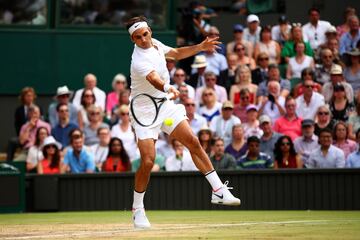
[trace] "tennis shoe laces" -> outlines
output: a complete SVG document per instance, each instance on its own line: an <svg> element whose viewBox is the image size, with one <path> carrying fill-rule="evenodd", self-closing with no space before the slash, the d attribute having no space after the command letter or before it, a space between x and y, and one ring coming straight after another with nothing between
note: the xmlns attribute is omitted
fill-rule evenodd
<svg viewBox="0 0 360 240"><path fill-rule="evenodd" d="M225 181L225 182L222 187L212 192L212 196L211 203L214 204L219 204L223 205L236 206L240 205L241 202L240 199L233 196L229 189L233 189L232 187L228 187L228 185L229 181Z"/></svg>
<svg viewBox="0 0 360 240"><path fill-rule="evenodd" d="M143 208L136 208L138 209L133 209L133 216L134 228L139 229L146 229L151 227L151 225L147 218L145 213L145 209Z"/></svg>

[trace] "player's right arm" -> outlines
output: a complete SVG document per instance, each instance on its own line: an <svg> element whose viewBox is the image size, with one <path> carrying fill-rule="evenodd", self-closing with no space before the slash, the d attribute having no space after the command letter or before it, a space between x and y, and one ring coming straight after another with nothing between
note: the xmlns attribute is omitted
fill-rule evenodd
<svg viewBox="0 0 360 240"><path fill-rule="evenodd" d="M146 77L146 80L150 82L150 84L160 91L166 92L169 93L173 93L174 95L173 99L176 99L179 95L179 91L174 87L170 85L166 86L165 82L162 80L158 73L154 70L155 71L151 71Z"/></svg>

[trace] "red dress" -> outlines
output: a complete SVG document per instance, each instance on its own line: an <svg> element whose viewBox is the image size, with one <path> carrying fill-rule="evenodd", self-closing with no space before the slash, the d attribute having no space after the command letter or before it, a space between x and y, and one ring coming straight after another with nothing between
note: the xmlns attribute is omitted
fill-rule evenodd
<svg viewBox="0 0 360 240"><path fill-rule="evenodd" d="M111 156L106 159L107 160L103 163L102 167L102 171L107 172L125 172L130 170L130 163L124 164L123 165L122 161L118 161L118 162L116 166L114 166L113 159Z"/></svg>
<svg viewBox="0 0 360 240"><path fill-rule="evenodd" d="M58 166L54 168L50 168L50 161L47 159L43 159L41 162L41 163L43 170L43 174L56 174L60 173L60 169L59 166Z"/></svg>
<svg viewBox="0 0 360 240"><path fill-rule="evenodd" d="M286 161L281 161L279 162L278 160L278 168L297 168L296 155L292 156L289 156L289 157L288 161L284 162Z"/></svg>

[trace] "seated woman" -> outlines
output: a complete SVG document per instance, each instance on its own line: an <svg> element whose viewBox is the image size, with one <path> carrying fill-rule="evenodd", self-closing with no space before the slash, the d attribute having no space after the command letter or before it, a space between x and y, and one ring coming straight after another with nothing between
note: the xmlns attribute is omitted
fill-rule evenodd
<svg viewBox="0 0 360 240"><path fill-rule="evenodd" d="M210 122L215 116L220 115L222 105L221 103L217 101L217 99L215 91L211 88L205 88L202 93L202 98L203 106L201 107L200 108L198 113L207 119L208 122Z"/></svg>
<svg viewBox="0 0 360 240"><path fill-rule="evenodd" d="M38 164L43 158L42 148L45 138L49 136L49 133L46 127L41 127L39 128L38 128L36 133L35 144L29 149L26 160L26 168L27 172L37 172L37 166Z"/></svg>
<svg viewBox="0 0 360 240"><path fill-rule="evenodd" d="M82 94L81 97L81 104L79 109L78 110L78 125L80 129L84 129L85 126L89 124L88 111L89 107L95 104L96 99L95 95L91 89L85 89Z"/></svg>
<svg viewBox="0 0 360 240"><path fill-rule="evenodd" d="M213 134L209 127L206 125L200 129L200 130L197 135L199 140L200 144L204 150L208 155L209 157L212 155L212 151L211 144Z"/></svg>
<svg viewBox="0 0 360 240"><path fill-rule="evenodd" d="M355 141L356 139L356 133L360 128L360 102L357 102L356 105L356 110L354 114L350 116L348 122L347 121L348 126L348 130L349 138L350 139Z"/></svg>
<svg viewBox="0 0 360 240"><path fill-rule="evenodd" d="M240 66L237 72L236 73L235 80L236 84L232 85L230 89L230 95L229 97L231 102L235 105L239 103L240 101L240 91L243 89L248 89L250 93L250 102L254 104L255 104L256 100L256 95L258 87L254 84L252 82L250 69L246 66Z"/></svg>
<svg viewBox="0 0 360 240"><path fill-rule="evenodd" d="M131 171L131 163L128 155L125 149L121 140L121 139L115 137L110 140L109 147L109 152L106 160L103 164L102 167L102 171L105 172L122 172Z"/></svg>
<svg viewBox="0 0 360 240"><path fill-rule="evenodd" d="M107 94L106 101L106 115L108 119L110 119L113 107L117 104L119 100L119 96L120 92L126 89L127 85L127 80L125 76L123 74L119 73L113 78L112 85L113 91Z"/></svg>
<svg viewBox="0 0 360 240"><path fill-rule="evenodd" d="M333 88L334 90L332 98L330 104L330 110L332 114L334 122L339 121L347 122L349 118L349 116L353 114L354 112L354 107L353 103L348 101L345 91L345 87L344 86L341 82L336 84Z"/></svg>
<svg viewBox="0 0 360 240"><path fill-rule="evenodd" d="M315 127L314 134L318 136L319 136L320 130L327 128L332 129L334 125L334 121L332 120L332 116L329 108L328 105L324 105L319 107L315 116Z"/></svg>
<svg viewBox="0 0 360 240"><path fill-rule="evenodd" d="M303 42L297 42L299 43L295 43L294 47L295 47L296 54L295 56L290 58L288 63L286 77L290 80L296 78L301 78L301 71L304 69L309 67L313 69L315 67L313 58L306 55L305 54L305 46Z"/></svg>
<svg viewBox="0 0 360 240"><path fill-rule="evenodd" d="M336 123L333 132L333 139L334 143L333 144L344 152L345 158L346 160L348 156L348 155L356 150L357 150L357 143L354 141L349 139L348 136L348 130L347 125L343 122L340 121Z"/></svg>
<svg viewBox="0 0 360 240"><path fill-rule="evenodd" d="M60 153L61 145L61 144L56 141L51 135L44 140L44 144L42 150L44 158L41 160L37 166L37 173L40 174L59 174L60 172L61 152Z"/></svg>
<svg viewBox="0 0 360 240"><path fill-rule="evenodd" d="M274 154L275 159L274 163L274 167L275 169L282 168L302 168L303 166L300 155L296 153L293 143L290 137L286 135L284 135L279 138L275 145Z"/></svg>

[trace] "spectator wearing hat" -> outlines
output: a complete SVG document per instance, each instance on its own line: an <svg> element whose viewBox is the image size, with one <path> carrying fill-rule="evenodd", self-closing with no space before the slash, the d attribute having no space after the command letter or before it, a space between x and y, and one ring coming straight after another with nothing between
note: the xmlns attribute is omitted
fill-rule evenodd
<svg viewBox="0 0 360 240"><path fill-rule="evenodd" d="M276 25L272 27L271 32L272 40L276 41L281 45L279 46L283 46L285 42L289 39L290 35L291 26L288 21L288 20L285 15L281 15L278 20L278 25Z"/></svg>
<svg viewBox="0 0 360 240"><path fill-rule="evenodd" d="M227 153L231 155L235 158L236 161L239 161L242 156L246 154L247 148L246 140L244 136L244 130L242 124L235 124L232 128L232 142L228 145L226 146L225 151Z"/></svg>
<svg viewBox="0 0 360 240"><path fill-rule="evenodd" d="M315 127L315 122L311 119L304 119L301 124L301 126L302 136L299 137L294 140L294 144L295 150L301 156L301 160L305 166L308 162L308 158L309 160L310 153L319 147L318 138L314 133Z"/></svg>
<svg viewBox="0 0 360 240"><path fill-rule="evenodd" d="M200 115L196 112L196 106L195 102L193 98L187 98L186 100L185 98L184 104L189 124L191 128L195 135L197 135L197 134L203 126L207 124L207 119Z"/></svg>
<svg viewBox="0 0 360 240"><path fill-rule="evenodd" d="M308 168L345 168L345 157L343 151L333 145L332 131L331 129L325 128L320 131L319 136L319 141L320 147L311 152L307 163L305 166Z"/></svg>
<svg viewBox="0 0 360 240"><path fill-rule="evenodd" d="M214 90L216 94L217 101L221 103L225 102L228 98L227 93L225 88L217 84L217 78L218 78L216 74L210 71L208 71L204 73L205 85L202 87L197 88L195 94L195 98L197 102L198 103L202 104L202 93L206 88L210 88Z"/></svg>
<svg viewBox="0 0 360 240"><path fill-rule="evenodd" d="M115 75L113 79L112 84L113 91L109 93L108 94L106 98L106 115L109 120L111 117L112 111L115 105L117 105L119 101L119 96L120 92L124 91L127 87L127 80L125 76L123 74L119 73L120 74Z"/></svg>
<svg viewBox="0 0 360 240"><path fill-rule="evenodd" d="M105 92L97 87L97 78L94 74L90 73L89 73L85 75L84 80L84 88L77 90L75 94L74 98L72 102L78 109L80 109L81 103L81 98L82 94L85 89L89 89L92 90L96 100L95 104L101 108L103 112L105 110L106 96Z"/></svg>
<svg viewBox="0 0 360 240"><path fill-rule="evenodd" d="M351 15L348 19L349 25L349 31L343 34L341 38L340 37L339 49L340 55L342 55L347 52L351 51L352 49L357 47L356 45L360 38L359 18L355 15Z"/></svg>
<svg viewBox="0 0 360 240"><path fill-rule="evenodd" d="M263 132L263 134L261 138L260 139L260 151L265 153L269 155L273 160L274 158L274 150L275 144L282 135L274 131L273 132L272 123L270 117L266 115L262 115L259 119L260 127Z"/></svg>
<svg viewBox="0 0 360 240"><path fill-rule="evenodd" d="M95 169L94 155L84 147L84 135L81 130L77 129L72 131L70 140L71 148L68 148L64 156L64 159L61 165L61 173L94 173ZM76 135L75 133L76 130Z"/></svg>
<svg viewBox="0 0 360 240"><path fill-rule="evenodd" d="M278 65L274 64L270 64L268 67L268 71L267 76L268 74L268 78L266 81L262 81L259 85L257 93L257 102L261 103L262 102L264 97L267 97L269 93L268 90L268 83L272 81L278 82L280 85L280 95L285 98L290 94L291 86L290 81L286 79L281 78L280 71Z"/></svg>
<svg viewBox="0 0 360 240"><path fill-rule="evenodd" d="M42 150L44 158L38 163L37 168L37 173L40 174L59 174L60 172L61 155L60 151L62 146L59 142L57 142L53 136L47 136L49 137L45 138L43 146L42 145Z"/></svg>
<svg viewBox="0 0 360 240"><path fill-rule="evenodd" d="M340 121L335 124L333 131L333 144L344 152L345 158L346 160L350 153L356 151L357 147L357 146L356 142L350 139L349 138L347 123Z"/></svg>
<svg viewBox="0 0 360 240"><path fill-rule="evenodd" d="M360 49L356 48L355 48L350 51L345 53L345 62L346 66L344 70L344 77L347 83L348 83L352 86L355 96L358 96L360 89Z"/></svg>
<svg viewBox="0 0 360 240"><path fill-rule="evenodd" d="M360 131L359 129L356 133L356 135L357 149L354 151L347 157L346 162L346 167L349 168L360 168Z"/></svg>
<svg viewBox="0 0 360 240"><path fill-rule="evenodd" d="M330 81L323 85L322 90L322 94L324 97L326 103L328 103L331 101L334 91L334 87L337 83L341 83L344 86L346 95L348 102L353 102L354 98L354 95L353 90L350 84L346 83L343 76L343 71L341 66L336 64L331 68L330 73Z"/></svg>
<svg viewBox="0 0 360 240"><path fill-rule="evenodd" d="M302 118L298 117L296 113L297 108L295 99L290 96L286 98L285 105L285 114L276 120L274 124L274 130L284 135L288 135L294 141L297 137L301 136L301 126Z"/></svg>
<svg viewBox="0 0 360 240"><path fill-rule="evenodd" d="M191 66L192 69L195 69L196 72L191 74L189 81L189 83L192 87L196 89L197 88L205 85L205 80L204 75L207 64L206 56L204 55L196 55L193 63Z"/></svg>
<svg viewBox="0 0 360 240"><path fill-rule="evenodd" d="M335 26L331 25L330 25L325 32L325 39L326 39L324 43L320 45L316 51L316 59L318 59L320 51L325 48L329 48L328 47L329 42L333 39L338 39L338 35Z"/></svg>
<svg viewBox="0 0 360 240"><path fill-rule="evenodd" d="M52 136L65 147L69 145L70 141L69 136L70 131L74 129L78 128L78 125L74 123L70 122L69 109L68 105L65 103L59 103L56 108L57 113L58 117L59 120L57 125L56 126L52 128L51 133Z"/></svg>
<svg viewBox="0 0 360 240"><path fill-rule="evenodd" d="M254 47L252 43L244 39L243 36L244 27L240 24L235 24L233 28L233 34L234 40L230 42L226 45L226 51L228 56L231 53L235 53L235 45L238 43L242 43L245 48L245 51L246 55L250 57L253 56Z"/></svg>
<svg viewBox="0 0 360 240"><path fill-rule="evenodd" d="M260 40L255 46L254 54L254 58L257 59L259 54L261 53L265 53L268 55L269 63L274 64L279 64L281 59L280 55L281 51L280 45L275 41L271 39L271 26L263 26L260 32Z"/></svg>
<svg viewBox="0 0 360 240"><path fill-rule="evenodd" d="M353 102L349 102L346 95L345 88L342 82L340 82L335 85L333 89L334 89L333 95L329 104L331 113L332 113L333 119L335 122L338 121L342 121L347 122L350 116L354 114L355 107L354 106Z"/></svg>
<svg viewBox="0 0 360 240"><path fill-rule="evenodd" d="M58 104L65 104L68 106L69 112L69 121L74 124L77 124L78 120L78 111L76 107L70 102L70 100L73 95L73 91L70 91L67 86L62 86L57 88L57 92L55 97L54 98L55 102L54 102L49 105L48 112L48 116L51 127L54 128L59 122L58 114L56 109Z"/></svg>
<svg viewBox="0 0 360 240"><path fill-rule="evenodd" d="M298 116L304 119L310 119L314 120L316 115L317 108L325 104L324 97L324 96L317 92L313 90L315 85L314 81L311 79L305 79L303 83L303 94L301 95L296 98L296 107L297 105L296 113Z"/></svg>
<svg viewBox="0 0 360 240"><path fill-rule="evenodd" d="M247 122L245 123L243 123L244 134L245 138L246 139L251 136L256 136L259 138L263 135L263 131L261 130L259 126L258 115L258 107L255 105L251 104L246 107L247 118Z"/></svg>
<svg viewBox="0 0 360 240"><path fill-rule="evenodd" d="M328 48L324 48L320 50L320 64L316 64L315 72L316 78L316 82L321 83L319 84L323 85L328 82L330 82L330 74L331 68L335 65L334 60L334 55L332 51Z"/></svg>
<svg viewBox="0 0 360 240"><path fill-rule="evenodd" d="M300 23L294 23L296 24L292 24L292 27L290 32L291 34L289 40L285 42L281 52L281 56L284 60L285 63L288 63L290 58L295 56L296 55L295 46L294 48L295 43L303 42L305 46L305 55L312 57L314 54L309 42L305 41L304 42L301 25Z"/></svg>
<svg viewBox="0 0 360 240"><path fill-rule="evenodd" d="M274 164L273 161L269 155L265 153L260 151L260 140L257 136L252 136L247 139L247 143L248 149L247 154L240 158L241 159L237 162L237 166L242 169L262 169L273 168Z"/></svg>
<svg viewBox="0 0 360 240"><path fill-rule="evenodd" d="M258 16L253 14L249 14L247 18L247 27L244 29L243 34L243 39L252 43L253 46L257 46L256 45L260 40L260 35L261 27L258 25L260 25L260 21Z"/></svg>
<svg viewBox="0 0 360 240"><path fill-rule="evenodd" d="M304 41L308 41L313 50L316 50L321 44L325 43L326 39L325 33L331 25L330 23L326 21L320 20L320 10L314 7L310 9L309 9L308 13L309 17L309 23L305 24L302 28L303 33Z"/></svg>
<svg viewBox="0 0 360 240"><path fill-rule="evenodd" d="M239 118L233 115L233 104L229 101L225 101L222 106L221 113L221 115L217 116L216 116L211 120L210 124L210 128L214 134L218 137L222 138L224 141L225 146L229 145L231 143L232 139L232 127L236 124L240 124L241 122Z"/></svg>
<svg viewBox="0 0 360 240"><path fill-rule="evenodd" d="M260 103L259 113L257 113L261 116L263 114L267 115L271 118L272 122L274 122L281 116L285 114L285 110L284 107L285 103L285 99L284 97L280 95L280 83L276 81L269 81L267 85L268 90L267 88L268 95L263 97Z"/></svg>
<svg viewBox="0 0 360 240"><path fill-rule="evenodd" d="M206 123L205 125L203 125L197 134L200 144L209 157L213 155L211 143L213 134L211 130L210 129Z"/></svg>
<svg viewBox="0 0 360 240"><path fill-rule="evenodd" d="M220 138L215 138L212 142L212 147L214 152L210 159L215 170L235 170L236 168L236 162L233 156L227 153L225 153L224 140Z"/></svg>

